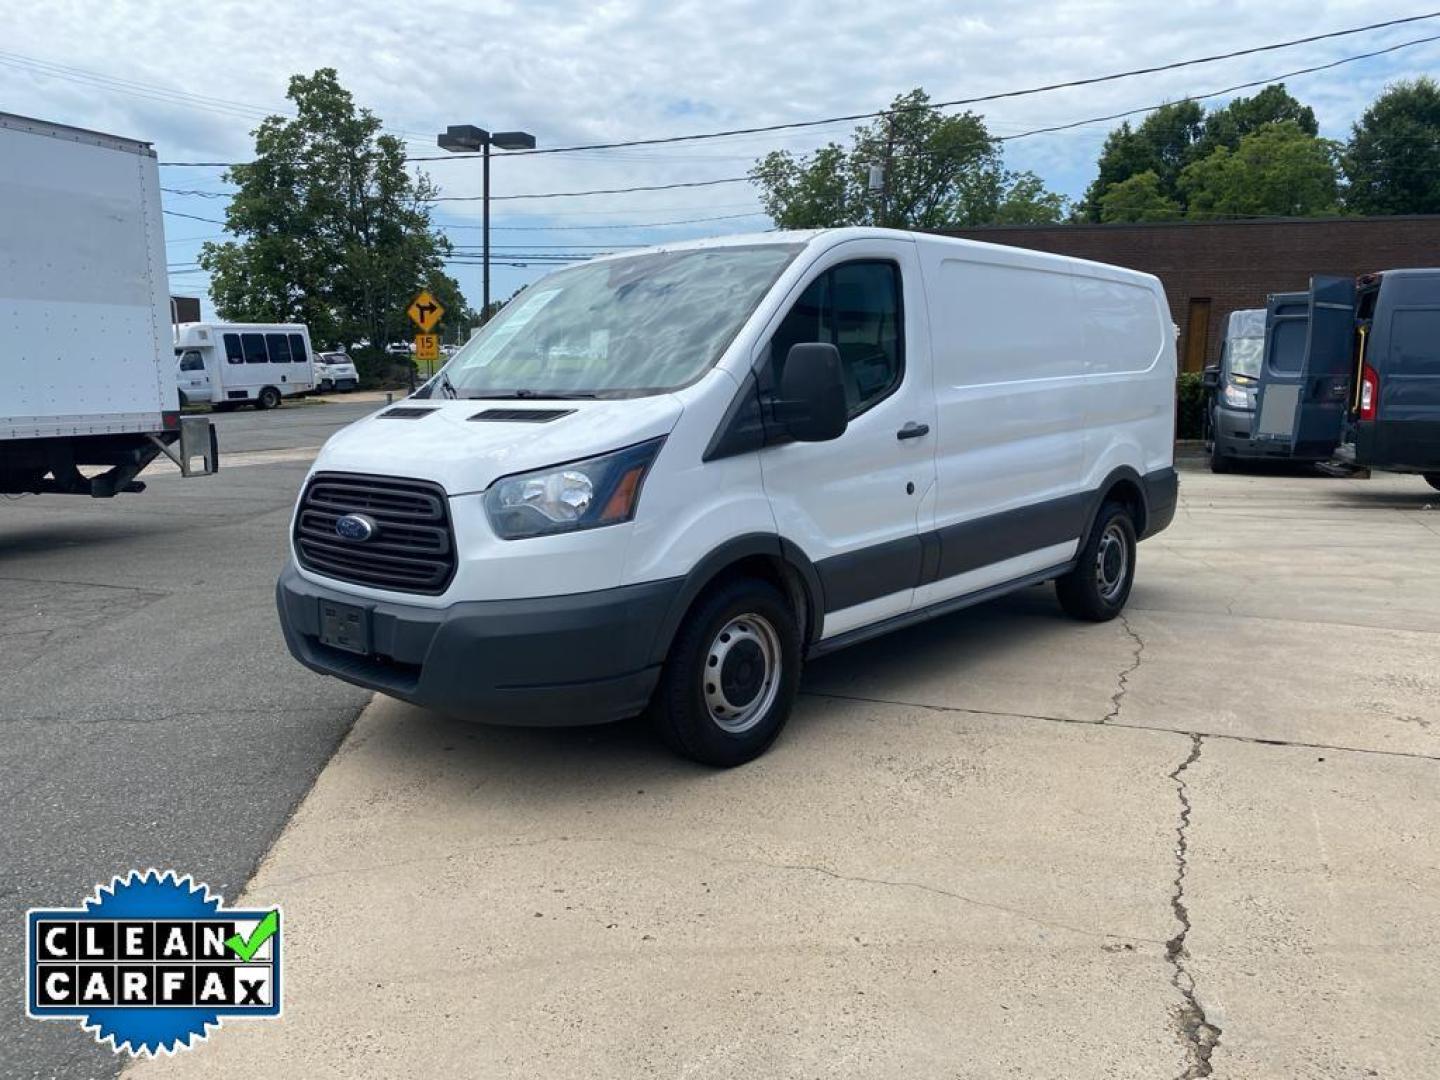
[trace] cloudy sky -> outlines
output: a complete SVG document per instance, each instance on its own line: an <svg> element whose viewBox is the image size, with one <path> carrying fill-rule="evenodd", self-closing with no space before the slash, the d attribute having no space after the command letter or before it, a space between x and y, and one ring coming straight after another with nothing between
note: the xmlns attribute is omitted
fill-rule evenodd
<svg viewBox="0 0 1440 1080"><path fill-rule="evenodd" d="M156 0L59 0L51 5L11 5L0 50L0 109L153 141L162 161L244 161L258 117L284 109L287 77L327 66L418 155L434 153L434 133L453 123L530 130L545 147L755 126L873 110L916 85L942 101L1153 65L1422 13L1425 5L1301 0L1167 4L1069 0L1039 2L893 0L889 3L587 0L397 4L366 0L160 2ZM507 198L493 206L495 259L516 263L535 253L578 252L769 227L748 182L698 188L566 199ZM1005 135L1198 94L1440 34L1438 19L1094 86L1034 95L980 107L993 134ZM756 158L774 147L801 151L847 135L851 124L644 149L519 157L494 163L495 197L742 177ZM1324 135L1339 138L1385 83L1440 69L1440 41L1287 80L1293 93L1316 109ZM220 226L179 216L223 218L225 186L219 169L164 168L162 185L207 195L165 195L173 292L204 295L205 275L189 271L201 241L221 236ZM1074 198L1088 184L1108 123L1006 143L1007 165L1040 173L1050 186ZM479 194L479 168L457 158L423 165L450 197ZM477 203L445 203L436 220L459 245L479 245ZM502 297L544 271L533 266L496 266L493 292ZM454 269L471 301L480 300L480 270L464 264Z"/></svg>

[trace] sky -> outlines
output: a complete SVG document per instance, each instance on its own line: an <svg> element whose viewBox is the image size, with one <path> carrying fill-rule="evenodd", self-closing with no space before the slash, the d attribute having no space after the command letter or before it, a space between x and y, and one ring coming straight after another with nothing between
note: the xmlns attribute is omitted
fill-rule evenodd
<svg viewBox="0 0 1440 1080"><path fill-rule="evenodd" d="M1081 0L870 3L736 0L543 0L396 5L378 0L210 1L61 0L8 11L0 55L0 110L151 141L163 161L245 161L259 117L285 111L288 76L334 66L343 84L419 157L440 154L433 137L451 123L530 131L543 148L757 126L875 110L918 85L936 100L958 99L1172 62L1427 12L1425 5L1298 0L1164 4ZM593 252L771 227L749 182L619 195L540 199L514 196L743 177L757 158L774 148L805 152L829 140L846 141L853 124L638 149L498 158L492 164L492 295L503 298L547 271L545 267L504 265L541 253ZM1436 19L1166 72L975 106L995 136L1154 105L1440 34ZM1294 94L1315 109L1324 137L1341 138L1386 83L1440 70L1440 40L1285 81ZM222 169L162 167L162 186L204 195L165 194L167 249L175 294L205 296L206 275L190 270L203 240L222 238L222 226L179 216L224 218ZM1034 170L1054 189L1075 199L1090 181L1110 122L1005 143L1006 167ZM478 202L438 203L435 222L472 259L480 242ZM480 168L474 160L453 158L420 164L448 197L480 195ZM455 264L451 269L476 307L482 294L480 266Z"/></svg>

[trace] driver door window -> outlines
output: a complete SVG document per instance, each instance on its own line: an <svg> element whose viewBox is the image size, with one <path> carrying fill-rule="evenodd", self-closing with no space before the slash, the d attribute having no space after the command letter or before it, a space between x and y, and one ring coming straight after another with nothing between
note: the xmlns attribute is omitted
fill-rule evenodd
<svg viewBox="0 0 1440 1080"><path fill-rule="evenodd" d="M789 348L799 343L826 343L835 345L840 353L850 416L855 417L889 395L900 383L904 369L900 271L893 263L880 261L844 263L824 273L807 287L771 339L771 358L777 386Z"/></svg>

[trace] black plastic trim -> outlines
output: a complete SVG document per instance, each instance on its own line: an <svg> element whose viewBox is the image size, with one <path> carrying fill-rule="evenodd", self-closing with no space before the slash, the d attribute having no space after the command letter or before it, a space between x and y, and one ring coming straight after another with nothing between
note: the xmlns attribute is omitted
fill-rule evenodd
<svg viewBox="0 0 1440 1080"><path fill-rule="evenodd" d="M921 573L924 562L924 546L918 533L821 560L815 565L824 585L827 612L833 612L917 586L921 582Z"/></svg>
<svg viewBox="0 0 1440 1080"><path fill-rule="evenodd" d="M746 376L702 455L702 463L759 450L766 445L766 431L756 375L752 370Z"/></svg>
<svg viewBox="0 0 1440 1080"><path fill-rule="evenodd" d="M807 658L813 659L855 644L940 616L985 602L1029 586L1042 583L1064 575L1074 568L1074 561L1068 561L1042 571L908 612L813 643L807 654Z"/></svg>

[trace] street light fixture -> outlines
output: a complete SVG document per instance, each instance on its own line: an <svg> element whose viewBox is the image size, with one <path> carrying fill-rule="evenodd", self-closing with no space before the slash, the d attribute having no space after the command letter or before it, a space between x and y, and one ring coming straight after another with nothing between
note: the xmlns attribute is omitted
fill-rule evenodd
<svg viewBox="0 0 1440 1080"><path fill-rule="evenodd" d="M528 150L536 148L535 135L523 131L491 132L473 125L451 125L436 139L439 147L451 152L481 152L483 157L483 180L482 191L483 219L482 236L483 258L483 293L482 318L488 318L490 299L490 201L489 187L490 153L492 146L505 150Z"/></svg>

